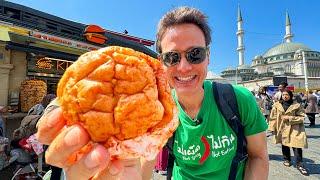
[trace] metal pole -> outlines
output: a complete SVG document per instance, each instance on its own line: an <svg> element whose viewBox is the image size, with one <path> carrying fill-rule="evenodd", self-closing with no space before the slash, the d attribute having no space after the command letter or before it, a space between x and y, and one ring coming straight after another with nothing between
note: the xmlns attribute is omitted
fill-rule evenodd
<svg viewBox="0 0 320 180"><path fill-rule="evenodd" d="M236 86L237 85L238 79L238 69L237 71L238 67L236 65L236 74L235 78L236 76L235 81Z"/></svg>
<svg viewBox="0 0 320 180"><path fill-rule="evenodd" d="M305 88L307 94L309 90L308 85L308 81L307 66L305 57L305 53L306 52L302 51L302 59L304 68L304 72L305 84Z"/></svg>

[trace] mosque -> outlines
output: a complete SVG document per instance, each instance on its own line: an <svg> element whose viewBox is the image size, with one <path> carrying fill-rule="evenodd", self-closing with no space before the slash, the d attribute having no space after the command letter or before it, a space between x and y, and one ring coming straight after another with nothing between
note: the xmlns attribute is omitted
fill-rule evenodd
<svg viewBox="0 0 320 180"><path fill-rule="evenodd" d="M267 50L263 54L257 55L252 59L251 65L244 64L244 56L245 48L243 39L244 37L244 31L242 27L243 21L240 8L238 8L237 25L237 31L236 33L238 41L238 48L237 46L239 65L234 68L227 68L221 72L221 77L226 81L232 83L246 85L250 84L254 86L267 85L273 85L271 79L277 76L287 77L288 84L300 88L304 88L305 84L304 77L306 73L307 75L309 83L309 88L320 88L319 79L320 81L320 52L316 51L301 43L293 42L293 35L291 31L291 24L289 14L286 13L285 34L283 42L274 46ZM255 87L251 87L251 89L255 89Z"/></svg>

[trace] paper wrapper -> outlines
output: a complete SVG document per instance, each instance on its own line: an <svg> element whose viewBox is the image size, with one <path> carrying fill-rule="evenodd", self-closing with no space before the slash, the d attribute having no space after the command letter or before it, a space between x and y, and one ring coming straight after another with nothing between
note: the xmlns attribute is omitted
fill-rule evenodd
<svg viewBox="0 0 320 180"><path fill-rule="evenodd" d="M112 159L134 159L142 157L149 161L155 159L160 150L166 143L168 139L172 136L174 131L175 131L179 124L178 113L175 107L173 115L173 119L165 127L156 129L154 131L146 133L141 136L135 138L122 141L112 137L106 142L105 146L107 147Z"/></svg>

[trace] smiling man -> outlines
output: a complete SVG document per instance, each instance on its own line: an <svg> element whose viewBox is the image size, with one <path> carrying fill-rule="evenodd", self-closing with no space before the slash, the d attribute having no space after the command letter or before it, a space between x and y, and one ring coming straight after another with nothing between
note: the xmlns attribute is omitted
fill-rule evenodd
<svg viewBox="0 0 320 180"><path fill-rule="evenodd" d="M173 179L228 179L231 168L231 163L236 152L237 142L237 136L229 126L218 108L212 93L212 82L205 80L207 73L210 52L209 47L211 40L210 29L205 15L197 9L186 7L181 7L169 12L162 18L158 26L157 41L157 49L160 54L160 59L166 68L166 74L170 84L173 89L173 96L179 110L179 115L180 125L175 133L173 147L174 164L172 173ZM267 125L250 91L242 87L233 87L238 104L241 122L244 128L244 132L247 142L248 160L241 162L236 170L236 175L235 179L267 179L268 173L268 159L265 132Z"/></svg>
<svg viewBox="0 0 320 180"><path fill-rule="evenodd" d="M268 159L266 137L265 132L267 125L251 92L243 87L235 86L233 88L243 129L242 130L246 140L246 150L249 158L242 160L233 170L232 161L236 156L238 136L229 125L220 110L213 94L214 83L205 80L207 73L210 55L209 46L211 42L211 31L207 22L207 17L199 10L188 7L180 7L165 14L159 23L157 35L157 49L159 53L159 60L163 63L165 74L171 87L173 98L178 108L180 124L175 133L171 152L174 158L172 178L176 180L183 179L217 179L221 180L232 179L244 179L249 180L253 179L266 180L268 175ZM63 167L64 161L66 154L78 149L85 145L89 135L79 126L75 127L69 131L60 131L64 126L64 121L61 114L61 109L59 108L45 114L41 119L38 128L38 137L40 141L49 144L53 141L60 142L55 144L66 149L61 153L56 153L52 156L47 155L47 162L53 162L57 165L61 166L69 179L89 178L97 174L101 169L105 169L99 178L104 179L113 178L150 179L156 162L143 160L126 163L124 162L111 160L108 151L102 146L97 146L73 165L67 167ZM232 172L233 178L228 177Z"/></svg>

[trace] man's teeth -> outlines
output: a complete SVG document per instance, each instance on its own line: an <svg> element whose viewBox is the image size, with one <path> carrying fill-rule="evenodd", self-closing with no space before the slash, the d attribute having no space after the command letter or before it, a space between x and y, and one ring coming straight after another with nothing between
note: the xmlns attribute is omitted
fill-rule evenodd
<svg viewBox="0 0 320 180"><path fill-rule="evenodd" d="M188 81L192 80L195 76L188 76L186 77L178 77L176 78L180 81Z"/></svg>

